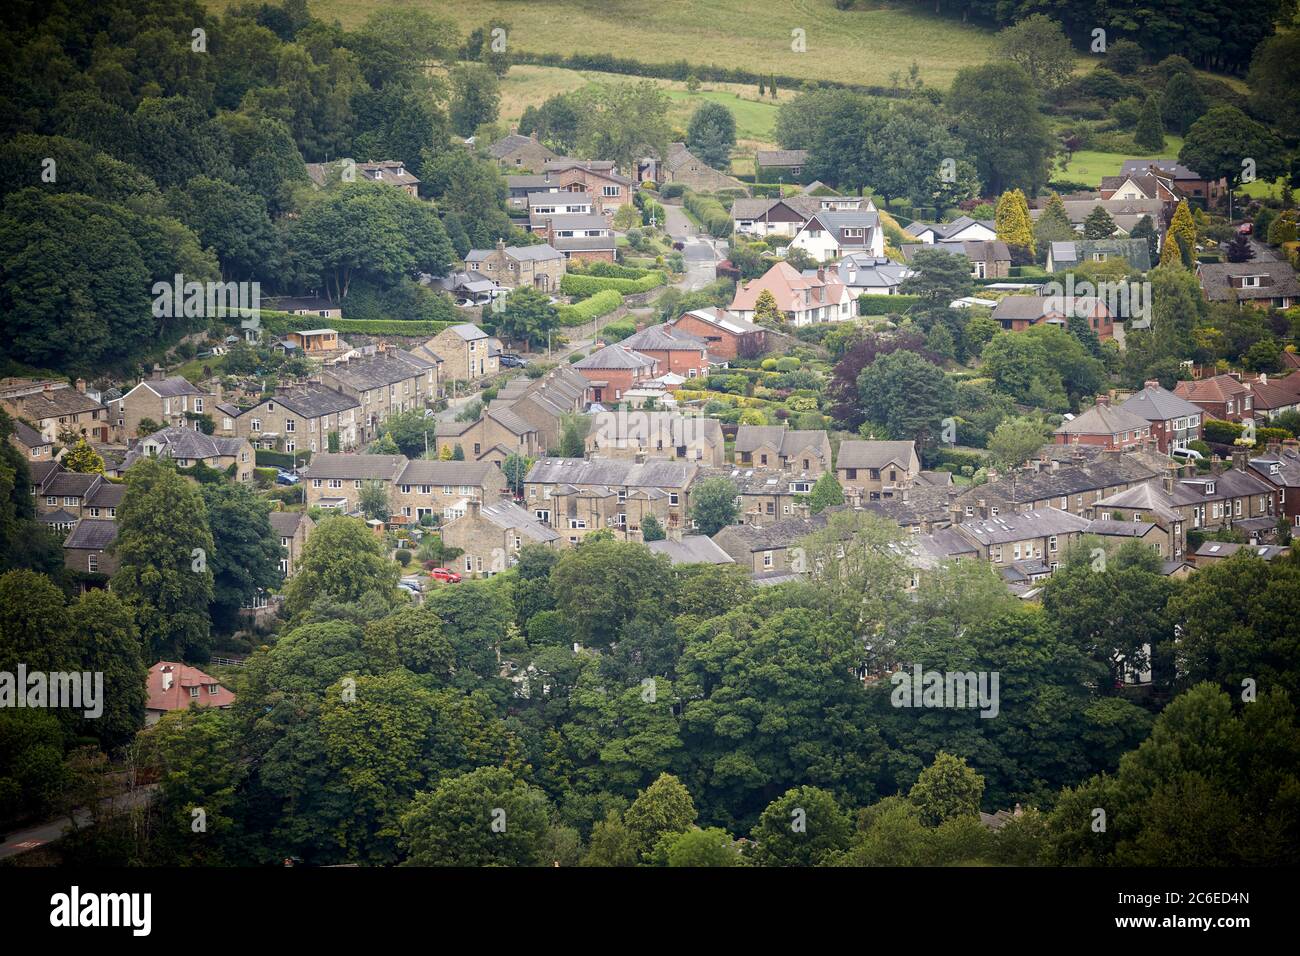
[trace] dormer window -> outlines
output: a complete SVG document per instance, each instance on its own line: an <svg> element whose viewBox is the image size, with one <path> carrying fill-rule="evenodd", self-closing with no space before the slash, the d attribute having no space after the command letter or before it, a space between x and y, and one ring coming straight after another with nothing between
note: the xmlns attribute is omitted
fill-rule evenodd
<svg viewBox="0 0 1300 956"><path fill-rule="evenodd" d="M1208 495L1215 493L1215 482L1207 482L1205 486L1205 494Z"/></svg>

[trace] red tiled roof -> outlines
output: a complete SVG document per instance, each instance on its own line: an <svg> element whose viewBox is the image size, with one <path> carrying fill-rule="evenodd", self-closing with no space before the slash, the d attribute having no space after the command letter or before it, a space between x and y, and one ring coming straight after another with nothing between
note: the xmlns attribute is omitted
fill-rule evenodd
<svg viewBox="0 0 1300 956"><path fill-rule="evenodd" d="M1175 394L1192 402L1224 402L1240 394L1249 392L1249 388L1230 375L1217 375L1210 378L1190 381L1185 380L1176 383Z"/></svg>
<svg viewBox="0 0 1300 956"><path fill-rule="evenodd" d="M216 679L196 668L176 662L160 661L150 668L147 682L148 696L147 709L154 711L169 711L186 709L192 705L224 707L231 706L236 696L218 683ZM195 697L191 692L191 688L198 688L199 692ZM165 678L170 678L169 686L164 690ZM216 686L216 694L209 692L212 685Z"/></svg>

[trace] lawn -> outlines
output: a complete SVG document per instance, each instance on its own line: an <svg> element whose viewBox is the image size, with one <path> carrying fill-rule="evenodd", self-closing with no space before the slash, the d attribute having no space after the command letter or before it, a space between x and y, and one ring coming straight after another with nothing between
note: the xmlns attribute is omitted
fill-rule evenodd
<svg viewBox="0 0 1300 956"><path fill-rule="evenodd" d="M1068 181L1085 183L1092 186L1098 186L1103 176L1118 175L1124 161L1130 159L1151 159L1176 157L1182 145L1182 138L1171 134L1165 134L1165 148L1157 153L1145 154L1140 152L1122 153L1103 152L1082 150L1074 153L1069 164L1063 168L1058 164L1054 174Z"/></svg>
<svg viewBox="0 0 1300 956"><path fill-rule="evenodd" d="M912 7L836 10L831 0L669 0L651 4L620 0L557 0L524 4L513 0L485 0L472 4L447 0L407 0L400 6L421 9L449 18L465 33L497 17L509 24L508 43L528 52L562 54L597 51L657 63L678 61L749 69L811 79L889 86L893 72L904 74L915 61L925 84L946 89L959 68L988 60L990 30L926 14ZM379 5L371 0L311 0L310 9L315 16L355 28ZM804 30L806 53L792 51L792 30ZM208 0L213 8L228 6L234 0Z"/></svg>

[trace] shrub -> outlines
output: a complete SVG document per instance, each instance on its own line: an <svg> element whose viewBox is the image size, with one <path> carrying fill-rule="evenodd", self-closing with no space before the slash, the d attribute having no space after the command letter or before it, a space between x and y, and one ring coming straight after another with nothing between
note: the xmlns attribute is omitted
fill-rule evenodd
<svg viewBox="0 0 1300 956"><path fill-rule="evenodd" d="M623 295L613 288L597 292L581 302L573 305L561 307L559 311L559 323L563 326L578 326L615 311L623 305Z"/></svg>
<svg viewBox="0 0 1300 956"><path fill-rule="evenodd" d="M626 295L644 293L667 283L667 276L662 272L655 270L645 273L637 279L566 273L561 280L561 291L568 295L584 299L606 290L613 290Z"/></svg>
<svg viewBox="0 0 1300 956"><path fill-rule="evenodd" d="M661 198L666 199L676 198L683 195L685 191L685 185L676 182L665 185L659 192Z"/></svg>
<svg viewBox="0 0 1300 956"><path fill-rule="evenodd" d="M400 549L395 552L395 560L404 567L410 564L412 557L411 551L404 549Z"/></svg>
<svg viewBox="0 0 1300 956"><path fill-rule="evenodd" d="M865 316L879 316L905 313L909 308L920 300L918 296L904 295L864 295L859 296L859 314Z"/></svg>
<svg viewBox="0 0 1300 956"><path fill-rule="evenodd" d="M720 238L729 236L732 231L733 222L730 214L717 199L688 191L682 200L685 206L703 225L710 235Z"/></svg>

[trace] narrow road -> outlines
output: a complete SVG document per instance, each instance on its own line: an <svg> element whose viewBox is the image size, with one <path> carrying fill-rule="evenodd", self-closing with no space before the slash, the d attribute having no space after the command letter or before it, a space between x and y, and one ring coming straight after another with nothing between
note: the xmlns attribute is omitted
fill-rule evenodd
<svg viewBox="0 0 1300 956"><path fill-rule="evenodd" d="M0 845L0 859L7 859L59 840L73 828L73 822L66 817L8 834ZM101 803L104 808L120 810L140 805L150 800L158 784L152 784L128 793L106 798ZM76 827L80 828L89 824L93 819L89 809L83 808L75 812Z"/></svg>
<svg viewBox="0 0 1300 956"><path fill-rule="evenodd" d="M716 280L716 264L724 258L726 253L726 243L701 233L691 221L681 206L664 204L666 232L675 240L683 243L683 257L685 265L685 277L673 285L684 291L692 291L703 287Z"/></svg>

